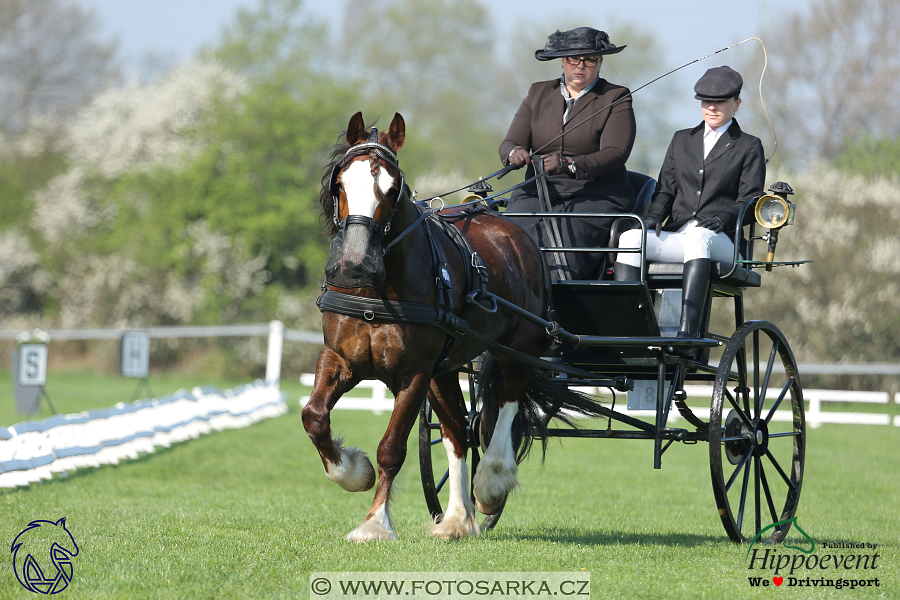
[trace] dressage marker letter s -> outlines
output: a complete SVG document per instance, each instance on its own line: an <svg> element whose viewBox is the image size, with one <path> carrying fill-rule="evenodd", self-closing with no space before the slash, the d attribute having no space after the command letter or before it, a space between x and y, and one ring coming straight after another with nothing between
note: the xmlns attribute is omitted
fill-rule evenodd
<svg viewBox="0 0 900 600"><path fill-rule="evenodd" d="M55 522L42 520L31 521L26 528L17 535L11 546L15 575L20 584L29 591L40 594L56 594L67 588L74 574L73 558L80 553L73 536L66 526L66 519L62 518Z"/></svg>

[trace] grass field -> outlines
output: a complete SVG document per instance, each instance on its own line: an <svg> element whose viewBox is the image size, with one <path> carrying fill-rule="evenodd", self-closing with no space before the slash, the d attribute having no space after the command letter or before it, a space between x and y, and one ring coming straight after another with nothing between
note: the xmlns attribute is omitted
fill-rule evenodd
<svg viewBox="0 0 900 600"><path fill-rule="evenodd" d="M641 440L552 440L544 465L536 454L520 468L521 490L510 500L496 530L457 543L431 539L426 532L427 510L422 496L414 437L393 504L398 543L352 544L342 538L364 518L372 493L349 494L325 479L318 456L303 432L297 400L301 386L284 382L291 409L289 415L242 429L212 434L119 466L87 470L24 489L0 491L0 541L11 542L30 520L66 518L80 549L72 584L58 597L71 598L303 598L309 595L309 573L321 571L590 571L593 598L740 598L771 594L787 597L900 598L900 427L824 425L808 432L808 452L798 522L816 542L878 543L878 571L814 574L832 577L879 577L881 587L864 589L750 588L746 547L728 543L714 506L705 445L675 446L664 456L662 470L652 470L652 443ZM59 412L107 406L132 397L135 381L77 374L52 380L48 388ZM390 416L339 410L334 413L334 429L373 454ZM156 396L200 383L229 387L241 383L157 377L151 380ZM9 556L0 571L0 598L32 597L16 581ZM0 374L0 423L7 425L22 419L11 412L11 382Z"/></svg>

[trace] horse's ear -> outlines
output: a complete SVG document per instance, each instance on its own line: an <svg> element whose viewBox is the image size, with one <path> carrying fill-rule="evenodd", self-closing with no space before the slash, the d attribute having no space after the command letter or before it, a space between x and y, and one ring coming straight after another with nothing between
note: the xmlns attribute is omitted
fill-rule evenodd
<svg viewBox="0 0 900 600"><path fill-rule="evenodd" d="M363 117L361 112L358 112L352 116L349 122L346 137L347 144L351 146L364 141L367 139Z"/></svg>
<svg viewBox="0 0 900 600"><path fill-rule="evenodd" d="M405 141L405 122L403 118L399 113L395 113L394 117L391 123L388 134L388 144L393 151L396 152L402 147Z"/></svg>

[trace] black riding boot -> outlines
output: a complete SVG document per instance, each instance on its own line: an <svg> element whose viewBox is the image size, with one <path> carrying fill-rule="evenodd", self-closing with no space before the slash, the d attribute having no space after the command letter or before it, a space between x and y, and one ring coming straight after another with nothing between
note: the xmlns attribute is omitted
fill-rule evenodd
<svg viewBox="0 0 900 600"><path fill-rule="evenodd" d="M640 281L640 268L620 262L614 262L614 281Z"/></svg>
<svg viewBox="0 0 900 600"><path fill-rule="evenodd" d="M696 259L686 262L683 269L683 289L681 322L677 337L682 338L695 338L699 337L700 322L706 302L709 287L711 259Z"/></svg>

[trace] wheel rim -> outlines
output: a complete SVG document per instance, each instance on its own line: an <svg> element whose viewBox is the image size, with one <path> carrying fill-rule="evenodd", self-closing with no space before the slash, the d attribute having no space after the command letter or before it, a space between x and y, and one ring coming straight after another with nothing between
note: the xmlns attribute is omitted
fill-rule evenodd
<svg viewBox="0 0 900 600"><path fill-rule="evenodd" d="M714 494L721 519L729 538L736 542L750 541L766 528L766 541L774 543L783 540L791 526L788 520L796 514L802 482L805 451L805 427L803 398L796 362L784 336L773 324L763 321L751 321L739 327L726 346L719 364L712 396L709 431L710 464Z"/></svg>
<svg viewBox="0 0 900 600"><path fill-rule="evenodd" d="M446 453L441 440L439 421L431 408L431 398L430 393L420 412L419 445L420 471L426 503L433 519L440 521L443 513L443 504L447 501L449 493L446 484L449 474ZM473 481L480 459L479 445L483 432L489 441L494 424L488 419L481 418L480 403L476 400L471 400L467 419L469 444L466 455L469 466L469 495L474 503ZM494 515L485 516L480 526L482 531L492 529L498 522L506 502L505 498Z"/></svg>

